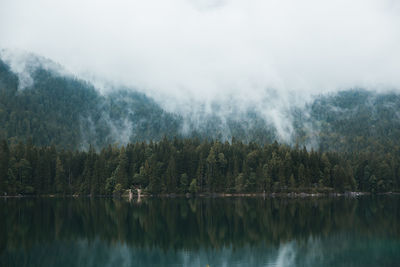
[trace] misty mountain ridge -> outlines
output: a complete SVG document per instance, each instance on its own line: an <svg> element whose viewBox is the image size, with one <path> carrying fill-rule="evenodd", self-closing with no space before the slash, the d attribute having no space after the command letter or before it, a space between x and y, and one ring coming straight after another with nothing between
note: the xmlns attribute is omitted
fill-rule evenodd
<svg viewBox="0 0 400 267"><path fill-rule="evenodd" d="M125 144L129 142L159 140L164 137L171 138L194 137L229 141L233 138L245 142L270 143L276 140L293 145L306 146L321 150L356 151L376 148L388 149L394 145L399 145L400 135L400 95L396 93L380 93L359 89L354 89L316 96L303 107L295 106L272 113L263 114L260 108L248 106L239 108L235 102L213 102L211 107L201 106L185 113L168 110L160 103L145 94L129 88L119 87L101 94L92 83L77 78L67 72L59 65L49 60L33 55L26 56L22 59L13 62L10 55L4 56L4 50L0 62L0 137L13 142L32 140L36 145L55 145L66 148L87 148L90 144L98 148L114 143Z"/></svg>

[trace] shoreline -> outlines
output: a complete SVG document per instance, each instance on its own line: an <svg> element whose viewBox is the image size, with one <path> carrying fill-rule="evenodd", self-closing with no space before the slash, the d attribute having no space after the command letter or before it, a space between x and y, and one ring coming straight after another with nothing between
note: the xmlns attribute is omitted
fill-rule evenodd
<svg viewBox="0 0 400 267"><path fill-rule="evenodd" d="M381 195L400 195L400 192L383 192L375 194L368 192L359 192L355 192L333 193L334 192L326 193L307 193L303 192L297 193L293 192L285 193L202 193L193 195L189 193L185 194L177 194L173 193L169 194L160 194L156 195L148 194L141 194L139 198L209 198L269 198L271 199L276 198L309 198L332 197L342 197L355 198L360 196ZM88 195L65 195L49 194L47 195L18 195L0 196L0 198L6 199L11 198L115 198L126 199L130 197L126 195L119 196L107 195L94 195L96 196ZM138 199L138 195L134 194L132 199Z"/></svg>

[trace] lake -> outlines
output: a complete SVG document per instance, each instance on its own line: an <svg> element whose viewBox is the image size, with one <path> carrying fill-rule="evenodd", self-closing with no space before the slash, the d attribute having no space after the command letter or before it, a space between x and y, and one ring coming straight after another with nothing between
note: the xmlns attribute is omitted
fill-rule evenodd
<svg viewBox="0 0 400 267"><path fill-rule="evenodd" d="M309 198L301 199L279 198L198 198L194 199L176 198L152 198L129 202L125 200L101 198L38 198L0 199L0 266L54 266L58 267L71 266L208 266L400 266L400 196L364 196L356 198Z"/></svg>

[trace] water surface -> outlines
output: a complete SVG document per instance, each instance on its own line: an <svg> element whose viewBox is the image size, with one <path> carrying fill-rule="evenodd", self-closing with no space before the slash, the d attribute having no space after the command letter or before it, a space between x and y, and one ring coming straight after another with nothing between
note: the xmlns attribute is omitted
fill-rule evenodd
<svg viewBox="0 0 400 267"><path fill-rule="evenodd" d="M69 266L207 266L324 266L400 266L400 196L382 196L380 197L297 199L228 198L206 199L145 199L140 202L97 198L62 198L0 199L0 266Z"/></svg>

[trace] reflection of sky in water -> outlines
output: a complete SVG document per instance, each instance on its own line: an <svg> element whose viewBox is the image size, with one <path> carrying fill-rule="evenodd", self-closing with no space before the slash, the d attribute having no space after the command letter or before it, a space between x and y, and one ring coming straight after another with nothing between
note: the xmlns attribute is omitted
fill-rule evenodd
<svg viewBox="0 0 400 267"><path fill-rule="evenodd" d="M156 247L150 248L144 248L130 247L125 244L117 243L109 245L98 239L92 241L58 242L51 244L39 244L29 251L15 251L8 256L15 266L24 266L29 259L29 266L55 266L59 267L68 266L106 267L117 266L125 267L132 266L188 266L193 267L218 266L222 267L237 266L274 266L278 267L289 266L340 266L344 263L348 266L396 266L400 261L400 256L398 252L400 248L400 240L358 239L353 236L343 235L322 239L311 238L306 241L290 241L275 247L262 245L252 246L246 245L238 250L227 247L216 249L201 249L197 250L173 249L164 250Z"/></svg>

